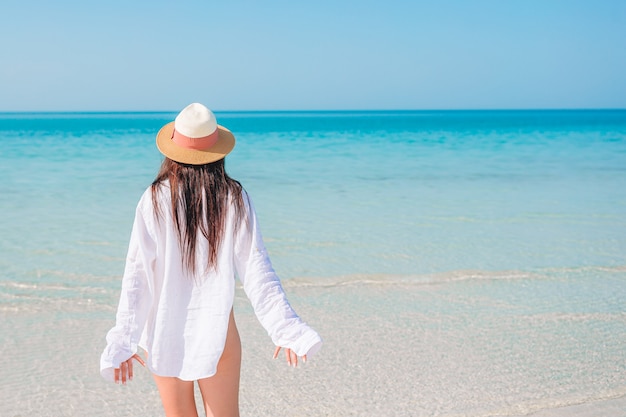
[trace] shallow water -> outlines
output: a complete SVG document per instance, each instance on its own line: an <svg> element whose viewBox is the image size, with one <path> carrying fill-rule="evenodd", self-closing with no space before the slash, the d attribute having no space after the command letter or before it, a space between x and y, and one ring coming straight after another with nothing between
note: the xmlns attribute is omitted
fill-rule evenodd
<svg viewBox="0 0 626 417"><path fill-rule="evenodd" d="M521 415L568 405L592 404L626 395L626 303L626 111L533 111L525 112L398 112L220 113L217 119L235 133L239 142L226 164L230 174L242 182L255 202L268 249L296 309L325 337L326 347L299 373L268 360L272 345L254 319L243 295L238 293L236 305L245 349L241 399L243 415L430 415L453 416ZM154 146L154 133L175 114L148 113L114 114L0 114L0 191L0 380L1 415L110 415L126 412L142 415L160 415L160 405L152 382L146 374L125 390L107 385L96 372L106 330L112 325L128 236L137 199L156 174L161 158ZM296 399L277 394L289 389L297 391Z"/></svg>

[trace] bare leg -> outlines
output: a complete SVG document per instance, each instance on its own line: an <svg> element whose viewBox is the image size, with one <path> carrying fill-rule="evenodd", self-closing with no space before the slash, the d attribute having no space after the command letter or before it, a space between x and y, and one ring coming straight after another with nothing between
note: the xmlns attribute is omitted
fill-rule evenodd
<svg viewBox="0 0 626 417"><path fill-rule="evenodd" d="M194 385L193 381L184 381L174 377L164 377L153 375L157 385L165 412L167 417L198 417L194 396Z"/></svg>
<svg viewBox="0 0 626 417"><path fill-rule="evenodd" d="M239 417L239 406L238 402L241 359L241 344L233 313L231 309L227 336L224 351L217 366L217 372L214 376L198 380L199 387L201 392L207 417Z"/></svg>

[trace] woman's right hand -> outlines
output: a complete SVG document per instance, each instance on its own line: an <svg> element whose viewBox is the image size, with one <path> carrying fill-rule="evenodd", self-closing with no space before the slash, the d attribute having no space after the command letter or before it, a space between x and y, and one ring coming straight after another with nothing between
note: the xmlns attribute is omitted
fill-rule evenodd
<svg viewBox="0 0 626 417"><path fill-rule="evenodd" d="M120 368L114 368L114 380L116 384L119 384L120 382L125 385L127 380L130 381L133 377L133 359L139 362L143 366L145 367L145 362L138 354L134 354L132 357L125 361L120 364Z"/></svg>

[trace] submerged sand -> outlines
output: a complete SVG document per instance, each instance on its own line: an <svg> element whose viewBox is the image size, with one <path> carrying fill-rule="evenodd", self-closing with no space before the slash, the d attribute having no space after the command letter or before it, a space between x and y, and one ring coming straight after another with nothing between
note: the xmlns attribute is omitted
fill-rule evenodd
<svg viewBox="0 0 626 417"><path fill-rule="evenodd" d="M320 353L298 369L289 368L282 359L272 360L273 345L255 318L244 294L238 289L235 302L236 317L243 343L243 359L240 402L242 416L518 416L550 417L626 416L626 381L624 375L624 352L615 346L622 343L623 333L603 342L611 351L595 352L594 338L602 336L602 317L595 318L600 324L596 334L585 337L572 328L572 337L559 333L563 326L558 317L525 315L516 318L503 313L512 307L505 305L493 306L493 299L482 303L477 295L463 297L457 289L451 291L444 286L370 283L311 285L301 282L296 285L284 284L292 305L324 337L325 345ZM19 302L2 306L0 325L0 415L5 416L112 416L117 415L162 416L161 404L154 383L146 370L140 368L134 381L124 388L105 382L98 374L98 362L105 335L114 318L114 299L108 297L68 301L61 299L21 306ZM470 310L459 308L465 303L474 303ZM577 325L573 320L565 328Z"/></svg>

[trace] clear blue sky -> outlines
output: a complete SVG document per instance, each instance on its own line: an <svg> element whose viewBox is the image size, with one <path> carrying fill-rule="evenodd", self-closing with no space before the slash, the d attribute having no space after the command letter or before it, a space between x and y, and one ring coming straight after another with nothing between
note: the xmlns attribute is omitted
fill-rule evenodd
<svg viewBox="0 0 626 417"><path fill-rule="evenodd" d="M60 0L2 0L0 34L0 111L177 110L196 100L216 110L319 109L489 109L512 108L626 108L626 0L556 0L430 1L366 0L266 1Z"/></svg>

